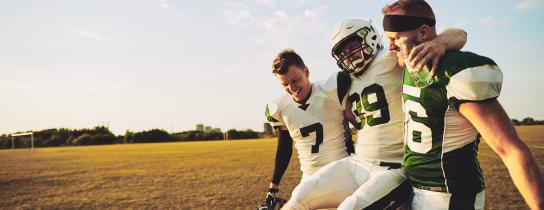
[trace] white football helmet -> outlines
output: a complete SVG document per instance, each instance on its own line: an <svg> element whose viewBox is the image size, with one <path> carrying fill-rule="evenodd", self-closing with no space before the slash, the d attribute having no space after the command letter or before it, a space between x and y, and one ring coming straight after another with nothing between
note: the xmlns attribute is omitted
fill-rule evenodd
<svg viewBox="0 0 544 210"><path fill-rule="evenodd" d="M341 69L350 73L351 74L356 74L366 69L368 65L374 58L378 54L379 50L383 50L383 45L381 41L382 35L377 31L373 27L370 20L356 19L349 19L342 22L333 32L331 41L332 47L332 55ZM356 40L360 45L356 48L350 49L349 53L342 52L340 48L345 48L347 43L352 40ZM354 56L359 59L352 60L354 53L361 53L361 56Z"/></svg>

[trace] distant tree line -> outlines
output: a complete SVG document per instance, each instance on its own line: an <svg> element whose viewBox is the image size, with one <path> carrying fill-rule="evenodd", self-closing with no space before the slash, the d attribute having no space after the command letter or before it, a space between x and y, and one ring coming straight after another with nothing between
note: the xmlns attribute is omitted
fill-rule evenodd
<svg viewBox="0 0 544 210"><path fill-rule="evenodd" d="M255 132L250 129L248 129L244 131L238 131L234 129L231 129L227 131L227 138L230 139L246 139L259 138L260 133Z"/></svg>
<svg viewBox="0 0 544 210"><path fill-rule="evenodd" d="M189 131L184 131L179 133L175 133L171 135L180 141L190 141L209 140L219 140L224 139L224 133L215 131L207 132L195 130L191 130Z"/></svg>
<svg viewBox="0 0 544 210"><path fill-rule="evenodd" d="M112 133L110 131L107 127L102 126L98 126L92 129L68 129L64 128L58 129L49 129L33 132L35 147L47 147L64 146L87 145L101 145L118 143L120 139ZM28 135L24 137L16 137L14 143L16 148L23 147L30 147L31 141ZM3 135L0 138L0 148L11 148L11 136Z"/></svg>
<svg viewBox="0 0 544 210"><path fill-rule="evenodd" d="M160 129L154 129L138 132L127 131L124 135L115 136L107 127L100 126L90 129L68 129L64 128L56 129L48 129L34 132L34 147L48 147L67 146L90 145L102 145L128 143L150 143L165 142L188 141L215 140L220 140L226 137L230 140L243 139L259 138L262 134L251 129L240 131L233 129L228 130L226 134L215 131L208 132L192 130L172 134ZM23 137L16 137L14 143L16 148L30 147L31 140L28 135ZM0 136L0 149L11 148L11 136L5 134Z"/></svg>
<svg viewBox="0 0 544 210"><path fill-rule="evenodd" d="M512 119L512 123L515 125L544 125L544 120L536 120L532 118L528 117L520 121L516 119Z"/></svg>
<svg viewBox="0 0 544 210"><path fill-rule="evenodd" d="M123 143L145 143L162 142L166 142L175 141L175 139L167 132L163 130L159 129L151 129L151 130L133 133L134 132L127 131L123 137L122 135L123 141Z"/></svg>

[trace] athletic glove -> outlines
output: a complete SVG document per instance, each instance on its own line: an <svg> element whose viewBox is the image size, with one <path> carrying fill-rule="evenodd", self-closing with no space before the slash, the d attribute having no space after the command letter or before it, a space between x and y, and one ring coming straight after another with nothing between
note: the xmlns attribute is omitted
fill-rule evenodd
<svg viewBox="0 0 544 210"><path fill-rule="evenodd" d="M286 200L278 197L277 195L279 191L279 189L277 189L269 188L269 191L266 196L264 201L257 207L257 210L274 210L277 204L280 209L286 202Z"/></svg>

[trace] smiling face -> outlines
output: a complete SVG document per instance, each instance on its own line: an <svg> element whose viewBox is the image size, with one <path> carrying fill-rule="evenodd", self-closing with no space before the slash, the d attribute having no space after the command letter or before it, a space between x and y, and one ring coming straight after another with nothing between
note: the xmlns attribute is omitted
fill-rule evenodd
<svg viewBox="0 0 544 210"><path fill-rule="evenodd" d="M276 73L275 76L278 81L283 88L296 102L303 103L308 97L311 91L311 83L309 80L309 72L306 67L302 68L295 65L291 65L285 73L281 74Z"/></svg>

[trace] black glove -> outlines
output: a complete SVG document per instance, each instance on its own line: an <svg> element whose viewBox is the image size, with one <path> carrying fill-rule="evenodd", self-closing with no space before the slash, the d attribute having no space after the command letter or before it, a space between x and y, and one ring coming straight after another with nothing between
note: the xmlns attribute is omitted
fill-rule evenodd
<svg viewBox="0 0 544 210"><path fill-rule="evenodd" d="M269 188L269 191L266 196L264 201L257 207L257 210L274 210L275 208L275 206L279 204L279 208L281 208L286 202L286 200L278 197L277 195L279 191L279 189L277 189Z"/></svg>

